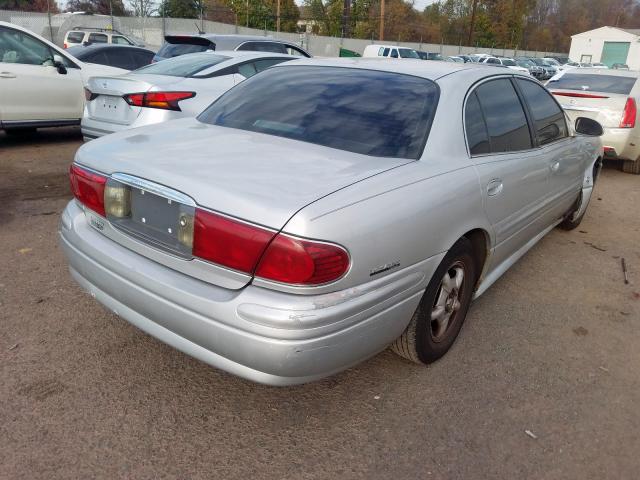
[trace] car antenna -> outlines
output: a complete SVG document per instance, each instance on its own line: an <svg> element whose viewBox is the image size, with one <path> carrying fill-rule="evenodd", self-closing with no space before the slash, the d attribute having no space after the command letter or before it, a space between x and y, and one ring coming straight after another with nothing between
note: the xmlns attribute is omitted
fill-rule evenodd
<svg viewBox="0 0 640 480"><path fill-rule="evenodd" d="M205 32L201 30L197 23L195 21L194 24L195 25L199 35L203 35Z"/></svg>

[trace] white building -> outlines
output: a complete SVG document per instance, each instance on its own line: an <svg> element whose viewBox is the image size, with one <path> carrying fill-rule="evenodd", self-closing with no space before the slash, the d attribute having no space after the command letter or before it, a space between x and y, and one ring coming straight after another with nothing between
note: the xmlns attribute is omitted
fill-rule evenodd
<svg viewBox="0 0 640 480"><path fill-rule="evenodd" d="M615 63L627 64L631 70L640 70L640 29L625 29L605 26L600 28L573 35L569 56L573 61L591 63L604 63L610 67Z"/></svg>

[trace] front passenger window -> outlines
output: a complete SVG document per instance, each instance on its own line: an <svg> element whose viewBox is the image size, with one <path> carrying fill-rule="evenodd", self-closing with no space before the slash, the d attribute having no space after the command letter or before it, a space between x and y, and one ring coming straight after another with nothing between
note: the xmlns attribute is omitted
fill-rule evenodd
<svg viewBox="0 0 640 480"><path fill-rule="evenodd" d="M563 111L562 111L549 92L539 85L533 82L525 80L517 79L517 82L521 90L533 118L535 126L536 138L539 145L544 145L568 136L568 131Z"/></svg>
<svg viewBox="0 0 640 480"><path fill-rule="evenodd" d="M395 49L393 49L390 56L393 58L398 58L398 51Z"/></svg>
<svg viewBox="0 0 640 480"><path fill-rule="evenodd" d="M526 150L532 148L532 142L527 120L521 103L513 85L509 79L503 78L482 83L476 90L479 102L483 111L490 139L491 152L496 153Z"/></svg>
<svg viewBox="0 0 640 480"><path fill-rule="evenodd" d="M53 65L53 53L49 46L23 32L0 27L0 62L33 65L43 65L48 66Z"/></svg>

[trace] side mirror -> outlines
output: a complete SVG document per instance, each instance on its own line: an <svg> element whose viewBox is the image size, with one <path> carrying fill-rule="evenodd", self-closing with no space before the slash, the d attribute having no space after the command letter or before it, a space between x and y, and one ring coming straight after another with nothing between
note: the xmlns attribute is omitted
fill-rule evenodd
<svg viewBox="0 0 640 480"><path fill-rule="evenodd" d="M53 56L53 64L56 68L59 74L67 75L67 70L64 64L64 60L61 56L57 54Z"/></svg>
<svg viewBox="0 0 640 480"><path fill-rule="evenodd" d="M594 136L598 137L603 135L604 131L600 123L592 119L585 117L578 117L575 122L575 131L582 135L590 136Z"/></svg>

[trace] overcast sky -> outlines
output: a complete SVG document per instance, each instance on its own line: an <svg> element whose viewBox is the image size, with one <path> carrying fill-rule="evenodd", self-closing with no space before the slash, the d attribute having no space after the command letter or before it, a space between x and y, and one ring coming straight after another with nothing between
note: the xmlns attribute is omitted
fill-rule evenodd
<svg viewBox="0 0 640 480"><path fill-rule="evenodd" d="M415 0L415 8L418 10L422 10L428 5L433 3L438 0ZM67 0L56 0L58 5L61 10L64 10L66 7ZM301 5L303 2L303 0L295 0L298 5ZM123 0L125 5L129 3L127 0Z"/></svg>

